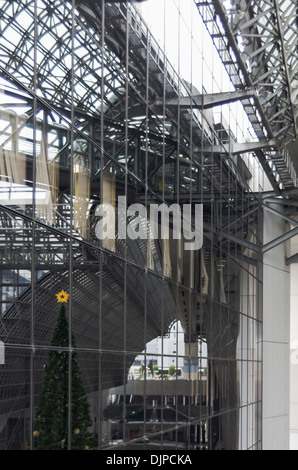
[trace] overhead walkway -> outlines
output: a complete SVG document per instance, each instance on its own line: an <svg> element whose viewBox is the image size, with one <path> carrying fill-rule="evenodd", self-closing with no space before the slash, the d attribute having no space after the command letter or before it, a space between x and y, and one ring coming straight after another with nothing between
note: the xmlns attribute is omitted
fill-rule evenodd
<svg viewBox="0 0 298 470"><path fill-rule="evenodd" d="M233 83L237 92L254 91L254 96L242 101L262 147L255 151L275 190L279 195L282 189L297 188L297 165L293 164L294 154L290 155L288 145L297 138L297 69L296 65L297 43L297 4L295 0L253 1L244 0L227 2L219 0L197 2L197 6Z"/></svg>

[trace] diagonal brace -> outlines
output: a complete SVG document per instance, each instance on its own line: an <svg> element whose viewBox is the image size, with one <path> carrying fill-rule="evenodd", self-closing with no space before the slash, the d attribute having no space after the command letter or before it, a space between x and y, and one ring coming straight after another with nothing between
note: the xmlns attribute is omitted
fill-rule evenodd
<svg viewBox="0 0 298 470"><path fill-rule="evenodd" d="M186 96L171 98L165 100L165 106L177 106L188 109L191 108L208 109L217 106L226 104L235 101L247 99L256 96L256 91L252 88L247 88L249 89L230 92L207 94L196 95L190 96ZM155 103L155 105L160 106L164 104L163 99L158 99Z"/></svg>

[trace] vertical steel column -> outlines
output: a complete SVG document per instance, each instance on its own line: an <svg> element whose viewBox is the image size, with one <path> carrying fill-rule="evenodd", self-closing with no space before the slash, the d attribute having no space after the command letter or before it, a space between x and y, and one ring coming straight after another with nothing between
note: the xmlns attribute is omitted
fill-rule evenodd
<svg viewBox="0 0 298 470"><path fill-rule="evenodd" d="M74 211L74 136L75 114L74 100L75 88L75 46L76 20L75 16L76 0L72 0L71 32L71 76L70 80L71 92L71 124L70 147L71 149L69 171L70 185L70 226L69 249L69 312L68 325L69 329L68 348L69 348L68 355L69 360L68 369L68 450L71 450L72 432L72 356L73 352L72 335L72 323L73 301L73 241L73 233L75 212Z"/></svg>
<svg viewBox="0 0 298 470"><path fill-rule="evenodd" d="M36 225L35 221L36 215L36 161L37 157L36 142L36 129L37 125L36 121L37 103L37 55L38 33L37 8L37 0L34 0L34 44L33 48L34 60L33 90L34 94L33 101L33 155L32 168L33 172L32 179L32 222L31 229L32 227L31 275L31 290L32 294L31 299L31 313L30 336L31 345L30 358L30 449L33 450L34 446L33 434L34 426L34 378L35 345L35 284L36 280L35 251Z"/></svg>

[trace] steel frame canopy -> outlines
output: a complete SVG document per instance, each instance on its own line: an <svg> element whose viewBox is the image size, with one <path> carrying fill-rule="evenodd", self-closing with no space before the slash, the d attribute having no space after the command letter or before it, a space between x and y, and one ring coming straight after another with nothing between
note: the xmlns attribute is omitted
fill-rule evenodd
<svg viewBox="0 0 298 470"><path fill-rule="evenodd" d="M59 9L55 8L55 2L40 0L37 29L38 37L38 68L34 66L34 14L35 2L31 0L4 2L1 11L0 33L3 39L0 46L1 53L0 70L4 78L10 80L11 85L3 90L9 101L8 107L22 106L29 120L34 116L36 126L40 125L38 119L42 120L47 130L59 125L61 132L68 126L73 126L75 137L84 138L93 150L95 160L100 150L96 144L99 140L93 137L98 130L97 120L101 112L104 113L104 138L119 142L119 153L107 156L121 171L121 146L126 144L125 126L121 125L126 118L126 106L129 120L135 131L140 131L138 153L139 157L146 147L151 149L147 176L133 168L128 173L139 184L137 196L142 201L144 189L148 186L148 197L156 194L147 182L163 163L163 145L168 144L165 162L171 158L171 152L175 151L175 130L177 115L175 108L166 107L166 126L159 117L160 106L157 102L163 94L165 81L167 98L178 97L180 104L180 128L179 153L189 158L193 150L193 159L188 158L186 163L194 165L192 175L200 168L201 158L196 159L193 142L201 143L205 147L212 143L215 133L210 132L207 125L201 126L199 112L192 115L192 143L189 130L190 110L181 105L182 97L193 96L189 83L181 81L139 18L133 14L130 18L130 46L133 51L126 71L121 52L126 49L126 39L122 29L126 25L127 2L110 3L105 12L106 26L105 36L100 35L102 2L92 2L88 0L77 0L76 23L76 45L74 49L74 69L70 68L72 47L71 3L61 0ZM218 197L224 214L234 211L236 222L233 226L236 241L242 246L250 228L255 222L257 211L248 212L252 216L244 226L240 206L235 205L234 192L249 188L237 165L227 152L227 162L216 155L204 155L204 195L209 200L214 199L214 192ZM204 96L204 104L200 100L198 108L221 103L223 97ZM148 106L149 131L144 131L140 118ZM148 65L151 77L147 103L144 98L146 94L145 79ZM126 73L129 73L129 104L125 100ZM180 187L179 201L189 197L188 191L182 192ZM75 123L69 123L73 99ZM231 177L235 181L232 191L227 184ZM238 99L239 95L230 97L225 96L223 100ZM70 86L71 78L76 80L72 91ZM181 159L179 173L184 178ZM160 157L158 163L151 155ZM220 211L218 203L215 211ZM92 176L98 176L95 170ZM37 109L33 110L35 101ZM197 152L200 158L201 149Z"/></svg>
<svg viewBox="0 0 298 470"><path fill-rule="evenodd" d="M59 10L54 8L54 2L42 2L38 17L39 42L38 47L39 67L35 73L32 59L34 43L34 2L28 0L24 9L23 2L6 2L3 6L1 24L2 43L0 47L2 54L0 62L0 71L16 87L4 90L9 102L18 94L23 101L29 121L33 113L32 106L34 97L37 101L37 116L47 120L47 127L69 125L72 93L70 86L71 72L76 80L73 92L75 119L75 137L84 138L94 152L94 179L99 164L101 148L97 147L92 135L101 131L98 122L100 112L104 113L104 134L106 139L119 142L119 155L107 155L121 171L121 147L126 141L124 122L126 118L125 79L126 71L121 59L121 51L125 49L125 38L122 31L126 13L126 2L119 8L111 2L105 13L107 30L104 38L100 36L101 25L100 2L96 3L85 0L77 0L78 9L76 35L75 66L72 73L69 66L71 59L71 25L69 21L70 3L61 1ZM130 25L132 54L129 61L130 91L128 107L129 138L139 141L138 155L148 150L149 163L147 176L137 168L129 168L132 178L144 189L163 161L163 145L168 144L165 155L166 163L177 150L175 135L177 124L177 112L167 102L165 126L160 116L161 110L158 101L163 94L163 74L166 73L166 93L169 97L176 97L180 107L180 129L179 152L188 157L193 152L192 164L199 166L201 162L201 147L195 148L189 137L190 110L183 106L183 98L192 96L189 84L181 81L164 56L137 16L132 16ZM228 100L240 99L237 95L223 97L204 95L204 102L199 101L199 112L192 113L192 139L206 147L211 144L214 137L207 124L200 126L200 108L216 105ZM225 187L222 183L222 158L212 157L206 152L204 176L207 180L212 169L213 188L217 187L222 198ZM145 99L146 89L145 85L147 48L150 48L150 86L148 90L148 114L149 126L144 130L146 107ZM236 180L241 184L241 172L233 165ZM7 39L13 32L18 44L12 44ZM195 99L190 107L196 111ZM89 27L95 30L97 34L90 34ZM180 201L184 194L180 191ZM160 157L156 164L156 156ZM136 167L142 164L138 161ZM230 154L225 152L228 159Z"/></svg>
<svg viewBox="0 0 298 470"><path fill-rule="evenodd" d="M59 126L61 133L67 128L74 130L75 138L84 138L94 150L94 161L98 153L96 134L98 116L104 112L104 136L119 144L119 152L110 155L110 160L121 170L121 146L126 144L125 126L121 125L127 116L134 130L139 130L139 142L144 134L140 117L148 107L149 130L137 148L139 157L147 145L155 156L162 157L162 144L168 144L165 159L170 158L175 138L176 110L166 106L166 127L159 118L160 105L156 104L162 95L165 81L167 98L192 96L189 86L180 81L153 40L137 17L130 17L130 45L133 50L127 69L121 60L127 43L121 27L126 25L126 2L120 8L112 2L106 10L106 34L104 38L100 35L100 2L77 1L76 46L73 52L75 68L69 67L73 45L72 39L71 4L61 0L59 9L55 9L55 2L40 0L42 5L38 17L38 69L33 62L34 50L35 0L17 1L2 4L0 31L2 35L0 69L4 78L11 80L11 86L4 89L5 95L15 101L15 106L24 106L29 121L33 117L38 131L43 124L48 130ZM247 186L246 180L228 152L226 159L204 153L204 195L210 200L218 196L214 210L216 216L222 205L222 215L235 214L232 225L227 226L229 219L221 219L225 224L221 230L211 225L206 227L215 248L223 253L246 262L256 262L255 256L250 254L256 245L246 240L252 233L258 215L256 198L251 194L252 200L244 201L248 213L243 217L243 205L237 204L237 190L242 197ZM57 291L56 287L60 279L68 280L68 270L63 270L67 257L67 227L50 227L39 221L34 243L42 245L42 252L37 251L36 268L51 271L39 280L36 292L25 291L5 313L5 321L1 324L17 337L29 325L32 294L37 295L39 332L38 340L42 342L44 319L49 317L45 297ZM75 294L73 305L79 319L87 291L94 294L94 278L97 272L91 272L90 265L98 265L98 251L92 256L92 245L83 240L72 239L75 269L73 287ZM20 249L16 250L14 231L5 230L10 222L14 229L25 217L17 210L0 207L3 226L2 250L14 245L6 269L14 269L16 261L19 266L30 268L32 245L30 238L25 247L22 238L18 238ZM180 103L180 132L186 134L179 140L179 149L183 156L191 155L193 141L188 138L190 114ZM210 340L211 347L220 337L229 334L235 323L231 308L223 307L215 329L216 334ZM148 168L148 176L132 168L128 173L139 186L136 195L141 201L143 188L164 161L160 158L158 164L153 157ZM196 113L192 118L192 138L206 147L212 143L215 133L208 133L208 126L201 126ZM81 348L86 347L85 322L91 335L95 332L92 314L97 307L92 304L86 313L89 317L74 323ZM106 291L106 300L111 336L106 337L107 342L114 338L114 316L109 315L110 309L118 319L121 303L114 298L111 306L111 293ZM122 274L109 259L103 265L108 287L112 276L118 290L122 285ZM172 292L162 293L169 313L164 319L165 325L174 320L175 307L172 303ZM157 310L152 303L152 308L147 308L147 316L152 312L152 337L164 333L154 319ZM133 295L129 318L137 332L144 328L134 320L133 313L140 303ZM152 79L147 104L144 95L147 64ZM199 107L221 102L222 97L204 96L204 104L198 99ZM227 283L235 282L237 272L233 262L228 265ZM141 246L137 254L133 249L131 258L138 265L144 265ZM201 160L195 162L195 150L194 157L188 164L194 164L193 175L200 166ZM190 323L187 304L183 309L184 323ZM160 303L154 284L148 291L156 293L151 300ZM135 277L127 274L126 282L135 287ZM131 348L137 355L143 347L134 343ZM105 386L114 385L110 371ZM115 360L115 378L122 366ZM70 122L70 113L74 105L75 122ZM130 86L129 103L126 102L126 86ZM139 273L132 263L130 271L137 277ZM210 268L206 265L207 270L214 271L210 248ZM234 250L225 246L228 241L236 244ZM9 41L10 32L14 34L16 45ZM69 89L71 80L75 82L73 90ZM156 196L149 185L148 194ZM143 292L139 291L140 299L144 298ZM214 314L206 316L214 321ZM126 83L126 72L131 80ZM31 228L30 217L26 228ZM230 320L231 329L225 328ZM179 200L184 196L180 189ZM202 314L198 308L195 316ZM223 312L228 312L224 321ZM93 381L98 383L96 374Z"/></svg>
<svg viewBox="0 0 298 470"><path fill-rule="evenodd" d="M130 13L130 46L133 50L126 70L121 53L126 47L126 39L123 30L126 22L127 8L126 2L118 2L118 6L108 1L105 13L106 26L105 36L101 35L101 2L94 3L89 0L77 0L76 22L76 46L74 50L74 70L70 69L72 47L71 3L60 1L60 9L55 8L55 2L40 0L38 19L38 69L35 70L32 58L34 54L34 0L26 0L26 9L21 1L3 3L0 32L2 36L0 70L4 77L9 79L14 86L3 91L10 98L16 98L16 93L21 98L29 120L34 112L33 103L36 99L35 121L43 119L48 130L57 125L70 126L70 116L73 97L75 120L74 124L75 138L84 138L93 151L93 179L97 178L101 151L98 145L101 129L97 122L101 112L104 116L104 139L120 143L116 154L106 155L120 171L124 168L121 163L122 147L126 145L125 126L121 124L128 118L130 122L127 132L133 132L132 139L137 140L140 147L132 148L133 155L139 154L135 167L129 168L129 174L138 185L137 197L141 200L144 195L144 188L148 187L148 197L156 197L154 185L150 187L150 179L160 168L163 163L163 147L166 143L165 163L171 163L172 153L178 152L175 143L175 131L177 127L177 112L168 101L174 99L180 106L180 128L179 153L187 157L194 155L185 162L193 166L192 175L197 175L201 162L201 147L195 148L193 142L201 143L205 150L213 142L216 132L211 132L207 125L200 125L201 108L213 106L237 99L248 99L254 94L254 90L247 90L234 95L194 97L189 84L181 81L137 15ZM243 247L243 241L257 217L257 211L253 211L243 234L243 219L235 202L234 195L226 184L231 176L235 181L233 192L237 195L238 188L248 190L247 183L231 153L223 148L224 157L204 152L204 195L210 202L217 194L224 213L234 211L237 222L233 227L236 239ZM165 126L160 116L160 105L158 101L163 94L164 80L166 84L166 107ZM192 113L192 143L189 132L190 110L182 104L185 98L192 99L191 109L199 112ZM148 172L140 170L142 155L148 148ZM146 94L147 56L150 75L150 86L148 90L148 100L143 99ZM125 100L126 72L129 73L129 104ZM147 105L149 125L144 132L144 121L139 118L146 113ZM183 192L180 186L179 201L189 197L188 191ZM179 176L183 179L182 158L179 164ZM13 32L16 45L8 39ZM71 78L75 78L74 89L70 87ZM174 194L164 195L170 202ZM18 99L14 106L21 106ZM235 154L242 153L237 148Z"/></svg>
<svg viewBox="0 0 298 470"><path fill-rule="evenodd" d="M270 148L265 152L259 149L256 153L276 192L297 186L297 175L287 150L287 145L297 137L298 102L297 85L297 0L207 0L195 2L234 85L236 90L255 89L256 93L252 99L243 100L243 104L256 132L257 137L261 140L267 139Z"/></svg>

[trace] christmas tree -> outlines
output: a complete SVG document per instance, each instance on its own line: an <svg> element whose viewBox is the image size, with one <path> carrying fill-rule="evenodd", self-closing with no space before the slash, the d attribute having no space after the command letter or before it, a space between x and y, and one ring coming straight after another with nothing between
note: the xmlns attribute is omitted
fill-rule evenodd
<svg viewBox="0 0 298 470"><path fill-rule="evenodd" d="M69 383L69 353L68 349L69 341L69 330L65 307L63 304L61 307L57 325L52 338L51 346L55 348L49 352L48 362L45 368L43 383L36 410L35 428L33 433L34 439L34 448L38 450L68 450L68 431ZM71 450L78 450L90 449L96 445L91 433L88 430L92 423L90 415L90 406L87 399L80 371L77 354L72 351L71 366ZM63 291L57 295L58 302L67 303L68 295ZM72 346L75 347L75 341L72 334Z"/></svg>

